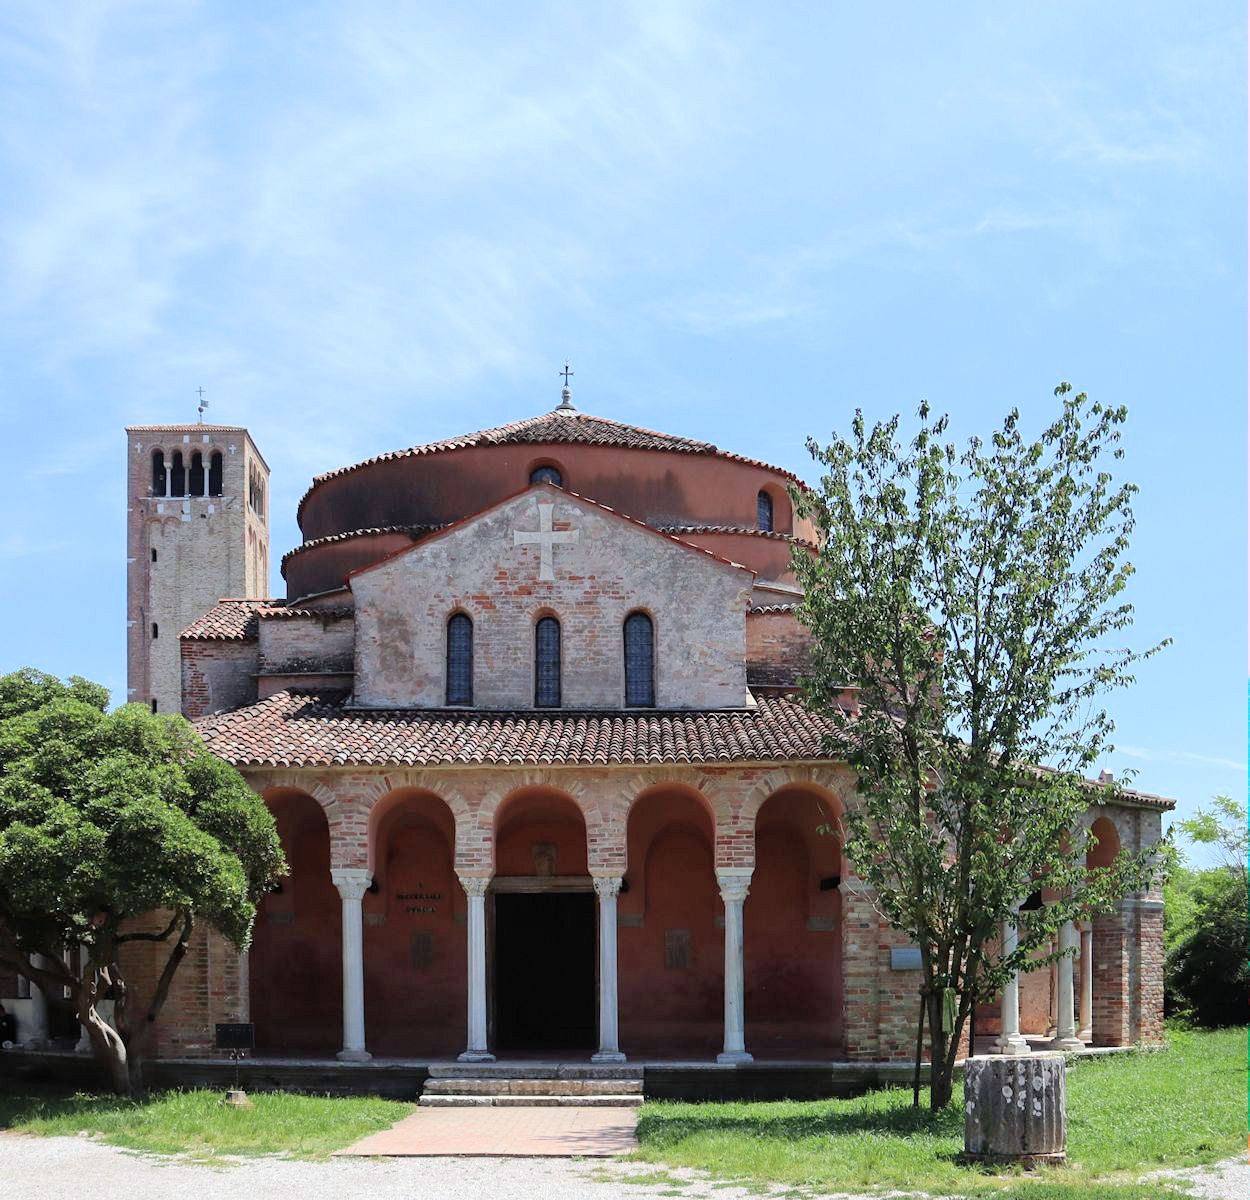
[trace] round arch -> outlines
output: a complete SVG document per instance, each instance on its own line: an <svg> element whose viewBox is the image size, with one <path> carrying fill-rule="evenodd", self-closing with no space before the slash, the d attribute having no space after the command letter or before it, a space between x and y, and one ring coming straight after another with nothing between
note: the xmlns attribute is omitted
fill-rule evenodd
<svg viewBox="0 0 1250 1200"><path fill-rule="evenodd" d="M705 795L687 785L659 783L646 789L631 802L626 820L626 876L618 907L619 1000L621 1047L628 1054L686 1054L705 1057L719 1049L723 1034L723 911L714 868L715 818Z"/></svg>
<svg viewBox="0 0 1250 1200"><path fill-rule="evenodd" d="M844 1050L842 935L840 806L835 798L810 786L790 785L767 797L755 816L755 868L744 910L745 1010L747 1044L758 1055L835 1057Z"/></svg>
<svg viewBox="0 0 1250 1200"><path fill-rule="evenodd" d="M371 808L368 823L369 857L374 882L363 900L366 1042L376 1054L411 1057L452 1055L465 1045L467 1001L467 953L464 925L466 902L455 873L456 822L450 806L437 794L420 788L402 788L382 795Z"/></svg>
<svg viewBox="0 0 1250 1200"><path fill-rule="evenodd" d="M342 1025L340 898L330 876L330 827L324 807L306 791L289 787L272 787L261 793L275 820L288 865L288 873L259 905L249 956L250 1007L257 1047L261 1052L331 1054L339 1049Z"/></svg>

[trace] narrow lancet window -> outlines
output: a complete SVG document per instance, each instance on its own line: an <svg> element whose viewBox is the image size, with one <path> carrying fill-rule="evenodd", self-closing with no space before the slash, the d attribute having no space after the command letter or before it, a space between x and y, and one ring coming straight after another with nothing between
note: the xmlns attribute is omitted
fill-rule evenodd
<svg viewBox="0 0 1250 1200"><path fill-rule="evenodd" d="M535 707L559 707L561 703L561 633L559 621L552 617L543 617L537 623L535 629Z"/></svg>
<svg viewBox="0 0 1250 1200"><path fill-rule="evenodd" d="M222 456L220 452L215 452L211 455L208 479L208 496L222 496Z"/></svg>
<svg viewBox="0 0 1250 1200"><path fill-rule="evenodd" d="M188 494L194 496L202 496L206 494L205 487L206 479L201 452L197 451L192 453L191 460Z"/></svg>
<svg viewBox="0 0 1250 1200"><path fill-rule="evenodd" d="M157 496L163 496L167 494L167 474L163 450L158 449L153 452L152 459L152 495Z"/></svg>
<svg viewBox="0 0 1250 1200"><path fill-rule="evenodd" d="M473 701L473 625L471 619L463 613L457 613L450 618L447 625L446 705L471 705Z"/></svg>
<svg viewBox="0 0 1250 1200"><path fill-rule="evenodd" d="M655 707L654 673L654 629L652 620L645 613L635 612L628 616L624 624L625 700L626 706Z"/></svg>
<svg viewBox="0 0 1250 1200"><path fill-rule="evenodd" d="M159 635L158 623L153 622L151 626L151 636L153 640L157 640Z"/></svg>
<svg viewBox="0 0 1250 1200"><path fill-rule="evenodd" d="M760 531L773 532L774 526L773 501L767 492L759 491L757 498L757 527Z"/></svg>

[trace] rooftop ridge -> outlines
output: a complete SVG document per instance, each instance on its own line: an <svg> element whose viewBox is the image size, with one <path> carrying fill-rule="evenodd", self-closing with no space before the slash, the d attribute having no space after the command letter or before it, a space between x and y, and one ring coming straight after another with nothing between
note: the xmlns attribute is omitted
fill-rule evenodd
<svg viewBox="0 0 1250 1200"><path fill-rule="evenodd" d="M523 420L404 449L390 451L316 475L297 506L296 518L299 522L307 501L315 489L323 483L380 463L478 446L517 443L544 444L597 444L667 452L720 457L770 471L803 486L803 481L793 473L763 461L723 450L711 443L658 431L571 409L556 409ZM540 429L538 436L524 436ZM632 444L639 438L644 439L642 444Z"/></svg>

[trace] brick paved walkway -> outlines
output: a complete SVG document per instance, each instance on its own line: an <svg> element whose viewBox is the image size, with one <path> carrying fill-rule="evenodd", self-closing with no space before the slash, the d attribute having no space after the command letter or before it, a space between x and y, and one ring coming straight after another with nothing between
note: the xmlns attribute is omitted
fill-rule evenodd
<svg viewBox="0 0 1250 1200"><path fill-rule="evenodd" d="M410 1156L591 1156L602 1157L618 1155L636 1148L636 1108L551 1106L517 1107L422 1108L385 1130L369 1136L338 1153L345 1156L403 1157Z"/></svg>

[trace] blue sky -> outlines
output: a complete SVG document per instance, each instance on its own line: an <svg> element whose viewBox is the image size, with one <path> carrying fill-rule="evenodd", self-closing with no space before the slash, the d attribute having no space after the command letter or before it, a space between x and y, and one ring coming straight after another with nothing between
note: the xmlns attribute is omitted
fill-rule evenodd
<svg viewBox="0 0 1250 1200"><path fill-rule="evenodd" d="M124 424L192 419L201 384L214 422L247 424L273 469L274 561L298 540L293 508L313 473L379 452L532 415L558 400L557 368L570 357L578 406L597 414L708 440L812 476L803 437L845 429L856 405L881 418L928 400L963 435L986 432L1014 405L1040 429L1061 379L1130 411L1125 472L1142 486L1133 549L1137 646L1171 635L1175 646L1140 668L1138 686L1111 699L1119 747L1106 766L1139 769L1138 785L1180 798L1182 814L1217 792L1244 794L1246 619L1245 19L1241 3L963 4L561 4L354 4L7 3L0 12L0 548L9 576L0 665L84 673L124 694Z"/></svg>

